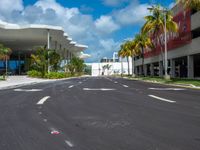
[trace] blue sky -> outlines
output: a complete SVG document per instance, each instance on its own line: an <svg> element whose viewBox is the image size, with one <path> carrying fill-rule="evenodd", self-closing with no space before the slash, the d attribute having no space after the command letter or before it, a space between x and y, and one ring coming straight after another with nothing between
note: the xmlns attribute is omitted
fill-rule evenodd
<svg viewBox="0 0 200 150"><path fill-rule="evenodd" d="M53 25L62 26L65 31L76 41L82 44L88 45L90 47L84 52L92 55L93 56L85 61L90 62L96 62L99 58L104 57L111 57L113 52L119 50L119 46L124 40L132 38L139 32L140 28L144 22L144 16L148 14L148 12L146 8L153 4L160 4L166 7L171 7L174 1L175 0L0 0L0 20L1 20L13 23L24 24L46 24Z"/></svg>

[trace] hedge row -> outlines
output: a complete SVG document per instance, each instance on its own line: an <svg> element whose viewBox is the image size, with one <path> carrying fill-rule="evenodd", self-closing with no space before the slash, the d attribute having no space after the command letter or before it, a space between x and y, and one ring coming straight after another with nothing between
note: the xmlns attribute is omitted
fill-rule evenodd
<svg viewBox="0 0 200 150"><path fill-rule="evenodd" d="M51 72L47 73L44 75L42 75L42 73L38 71L34 70L30 70L32 71L28 71L27 73L29 77L43 78L52 79L56 79L67 78L71 76L69 73L61 72Z"/></svg>

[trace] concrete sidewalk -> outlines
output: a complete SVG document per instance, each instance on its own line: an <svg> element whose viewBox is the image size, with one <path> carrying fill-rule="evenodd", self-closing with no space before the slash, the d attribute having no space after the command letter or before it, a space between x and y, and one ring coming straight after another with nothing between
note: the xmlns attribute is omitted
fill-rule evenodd
<svg viewBox="0 0 200 150"><path fill-rule="evenodd" d="M51 81L55 81L57 80L42 79L32 78L25 76L9 76L6 81L0 81L0 90L5 89L13 88L25 85L29 85L32 84L46 82Z"/></svg>

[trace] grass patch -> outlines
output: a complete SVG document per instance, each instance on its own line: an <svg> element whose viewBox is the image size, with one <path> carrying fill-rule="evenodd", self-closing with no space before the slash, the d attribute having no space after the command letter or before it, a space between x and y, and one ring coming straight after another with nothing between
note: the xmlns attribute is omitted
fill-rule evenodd
<svg viewBox="0 0 200 150"><path fill-rule="evenodd" d="M157 82L161 83L170 84L178 84L187 85L191 85L191 84L195 86L200 86L200 80L194 79L187 79L173 78L169 80L165 80L164 78L160 77L137 77L132 79L137 79L147 81ZM129 78L131 78L130 76Z"/></svg>

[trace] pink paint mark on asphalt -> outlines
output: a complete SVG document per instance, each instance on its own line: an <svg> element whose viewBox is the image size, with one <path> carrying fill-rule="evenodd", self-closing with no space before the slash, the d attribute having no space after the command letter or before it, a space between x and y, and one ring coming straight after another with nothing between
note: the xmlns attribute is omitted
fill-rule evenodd
<svg viewBox="0 0 200 150"><path fill-rule="evenodd" d="M51 132L52 135L57 135L61 133L58 131L54 131L56 130L52 131Z"/></svg>

